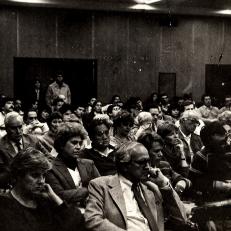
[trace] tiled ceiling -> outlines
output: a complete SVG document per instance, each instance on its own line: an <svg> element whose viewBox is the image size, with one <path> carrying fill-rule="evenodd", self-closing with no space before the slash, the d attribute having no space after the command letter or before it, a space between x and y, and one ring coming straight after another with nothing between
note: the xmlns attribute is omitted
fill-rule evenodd
<svg viewBox="0 0 231 231"><path fill-rule="evenodd" d="M230 16L230 14L221 14L217 11L231 9L231 0L161 0L158 2L146 5L149 8L145 10L143 8L139 9L135 7L137 3L136 1L143 1L141 0L0 0L0 4L3 5L29 6L47 7L68 8L88 10L94 10L117 11L132 11L130 12L142 11L154 13L165 13L180 14L216 16Z"/></svg>

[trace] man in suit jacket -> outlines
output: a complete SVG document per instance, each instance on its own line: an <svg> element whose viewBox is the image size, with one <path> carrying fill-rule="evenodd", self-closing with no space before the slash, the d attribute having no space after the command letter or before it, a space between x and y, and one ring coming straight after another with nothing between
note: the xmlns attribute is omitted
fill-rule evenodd
<svg viewBox="0 0 231 231"><path fill-rule="evenodd" d="M39 140L35 137L30 135L25 135L24 136L22 127L23 125L23 120L21 116L16 112L10 112L6 115L5 120L5 126L7 134L0 139L0 188L5 187L6 187L6 183L8 183L8 174L6 168L7 170L8 165L10 162L17 154L21 149L26 148L30 146L35 148L38 141Z"/></svg>
<svg viewBox="0 0 231 231"><path fill-rule="evenodd" d="M150 231L164 231L164 215L163 204L165 204L166 208L173 218L184 223L186 219L184 207L178 196L171 186L167 178L163 176L159 169L150 168L149 161L150 161L147 149L142 144L135 142L129 142L121 146L122 147L117 151L116 160L118 174L109 176L100 177L91 181L89 185L89 197L87 203L85 214L86 227L91 230L96 231L120 231L124 230L131 231L145 230ZM137 196L137 186L140 195L139 200ZM143 205L141 205L140 198L141 197L143 201ZM146 212L144 212L144 207L146 208Z"/></svg>

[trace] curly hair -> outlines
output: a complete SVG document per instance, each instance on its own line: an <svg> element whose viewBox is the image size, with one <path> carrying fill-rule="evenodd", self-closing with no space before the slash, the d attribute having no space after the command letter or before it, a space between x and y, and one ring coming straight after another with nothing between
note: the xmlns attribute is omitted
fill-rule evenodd
<svg viewBox="0 0 231 231"><path fill-rule="evenodd" d="M70 122L66 122L66 123L61 124L58 130L58 132L54 142L54 147L58 153L61 153L63 149L63 148L67 142L69 140L73 137L78 136L80 136L83 140L87 138L88 136L87 132L83 126L81 124L77 123Z"/></svg>

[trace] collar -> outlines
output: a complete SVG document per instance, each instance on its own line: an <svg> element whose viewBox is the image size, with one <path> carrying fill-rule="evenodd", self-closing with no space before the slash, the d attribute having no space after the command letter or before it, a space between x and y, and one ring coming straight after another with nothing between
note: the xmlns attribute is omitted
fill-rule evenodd
<svg viewBox="0 0 231 231"><path fill-rule="evenodd" d="M179 131L180 131L183 137L183 138L188 139L192 138L191 137L191 133L187 136L184 134L180 127L179 126Z"/></svg>
<svg viewBox="0 0 231 231"><path fill-rule="evenodd" d="M120 174L118 174L119 180L120 182L130 187L132 187L132 185L133 183L129 180Z"/></svg>
<svg viewBox="0 0 231 231"><path fill-rule="evenodd" d="M101 155L102 156L107 157L113 150L114 152L114 149L110 144L105 150L104 152L97 150L99 149L93 148L94 152L95 151Z"/></svg>
<svg viewBox="0 0 231 231"><path fill-rule="evenodd" d="M77 167L77 159L73 157L67 157L61 154L62 155L58 154L57 158L61 159L63 161L67 168L69 168L73 170L74 172Z"/></svg>

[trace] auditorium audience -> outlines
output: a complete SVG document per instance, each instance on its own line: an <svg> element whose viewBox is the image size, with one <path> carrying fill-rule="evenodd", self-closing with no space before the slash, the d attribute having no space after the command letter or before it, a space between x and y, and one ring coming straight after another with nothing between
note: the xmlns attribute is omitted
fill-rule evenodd
<svg viewBox="0 0 231 231"><path fill-rule="evenodd" d="M100 99L92 98L86 107L79 103L74 108L72 104L65 103L71 98L62 76L57 76L57 80L48 87L46 99L50 107L43 105L38 106L36 99L34 103L35 109L31 109L31 105L25 105L29 110L25 111L24 122L22 117L23 111L21 105L25 103L5 96L1 97L0 128L0 194L6 194L11 186L9 166L25 147L34 147L40 151L52 161L53 166L47 174L47 181L52 187L46 186L49 193L57 196L78 208L83 212L88 194L88 187L90 180L97 178L90 183L90 195L87 208L86 219L87 225L90 230L105 230L109 228L121 229L142 227L152 230L154 226L163 231L162 207L161 200L167 201L164 193L161 197L162 189L158 189L159 182L155 181L156 170L162 180L167 178L175 190L171 195L179 194L187 207L189 203L202 204L213 201L230 200L231 163L230 159L231 147L231 127L230 96L226 95L224 106L219 109L213 105L211 96L207 94L203 95L199 109L194 105L199 105L189 93L169 100L167 92L162 94L160 100L157 93L153 93L145 103L145 108L140 97L130 96L122 109L123 104L119 95L114 95L111 101L102 103ZM156 223L145 217L140 208L133 199L130 208L127 201L133 193L128 183L134 176L137 181L143 180L145 173L155 184L148 185L155 191L154 195L155 199L161 199L159 204L153 204L152 212L159 214L160 218ZM122 188L116 188L115 192L121 197L113 202L108 199L108 183L112 179L117 179L117 187L121 181ZM148 152L151 168L145 159L141 164L144 168L138 168L140 158L136 161L138 151L141 157ZM38 224L39 219L34 222L35 230L41 230L48 224L46 218L44 224ZM17 204L12 196L7 195L3 201L7 203ZM170 230L187 230L183 224L176 228L170 226ZM117 216L119 210L113 208L118 205L122 210L129 209ZM119 219L122 214L127 216L126 221ZM58 229L55 224L48 230ZM177 205L182 205L177 195ZM230 230L225 222L225 230ZM119 204L125 198L123 206ZM120 159L117 155L121 155L125 158ZM134 143L135 139L142 144ZM119 150L124 147L123 154ZM120 192L126 188L126 193ZM22 206L21 211L27 211ZM204 231L200 226L198 231ZM3 211L0 204L0 213ZM121 172L121 166L125 167ZM147 189L145 187L144 198ZM15 210L11 214L17 214ZM104 189L105 195L101 194ZM130 146L132 140L134 145ZM126 158L130 158L130 163ZM91 198L96 198L94 202ZM107 206L102 209L103 205Z"/></svg>

